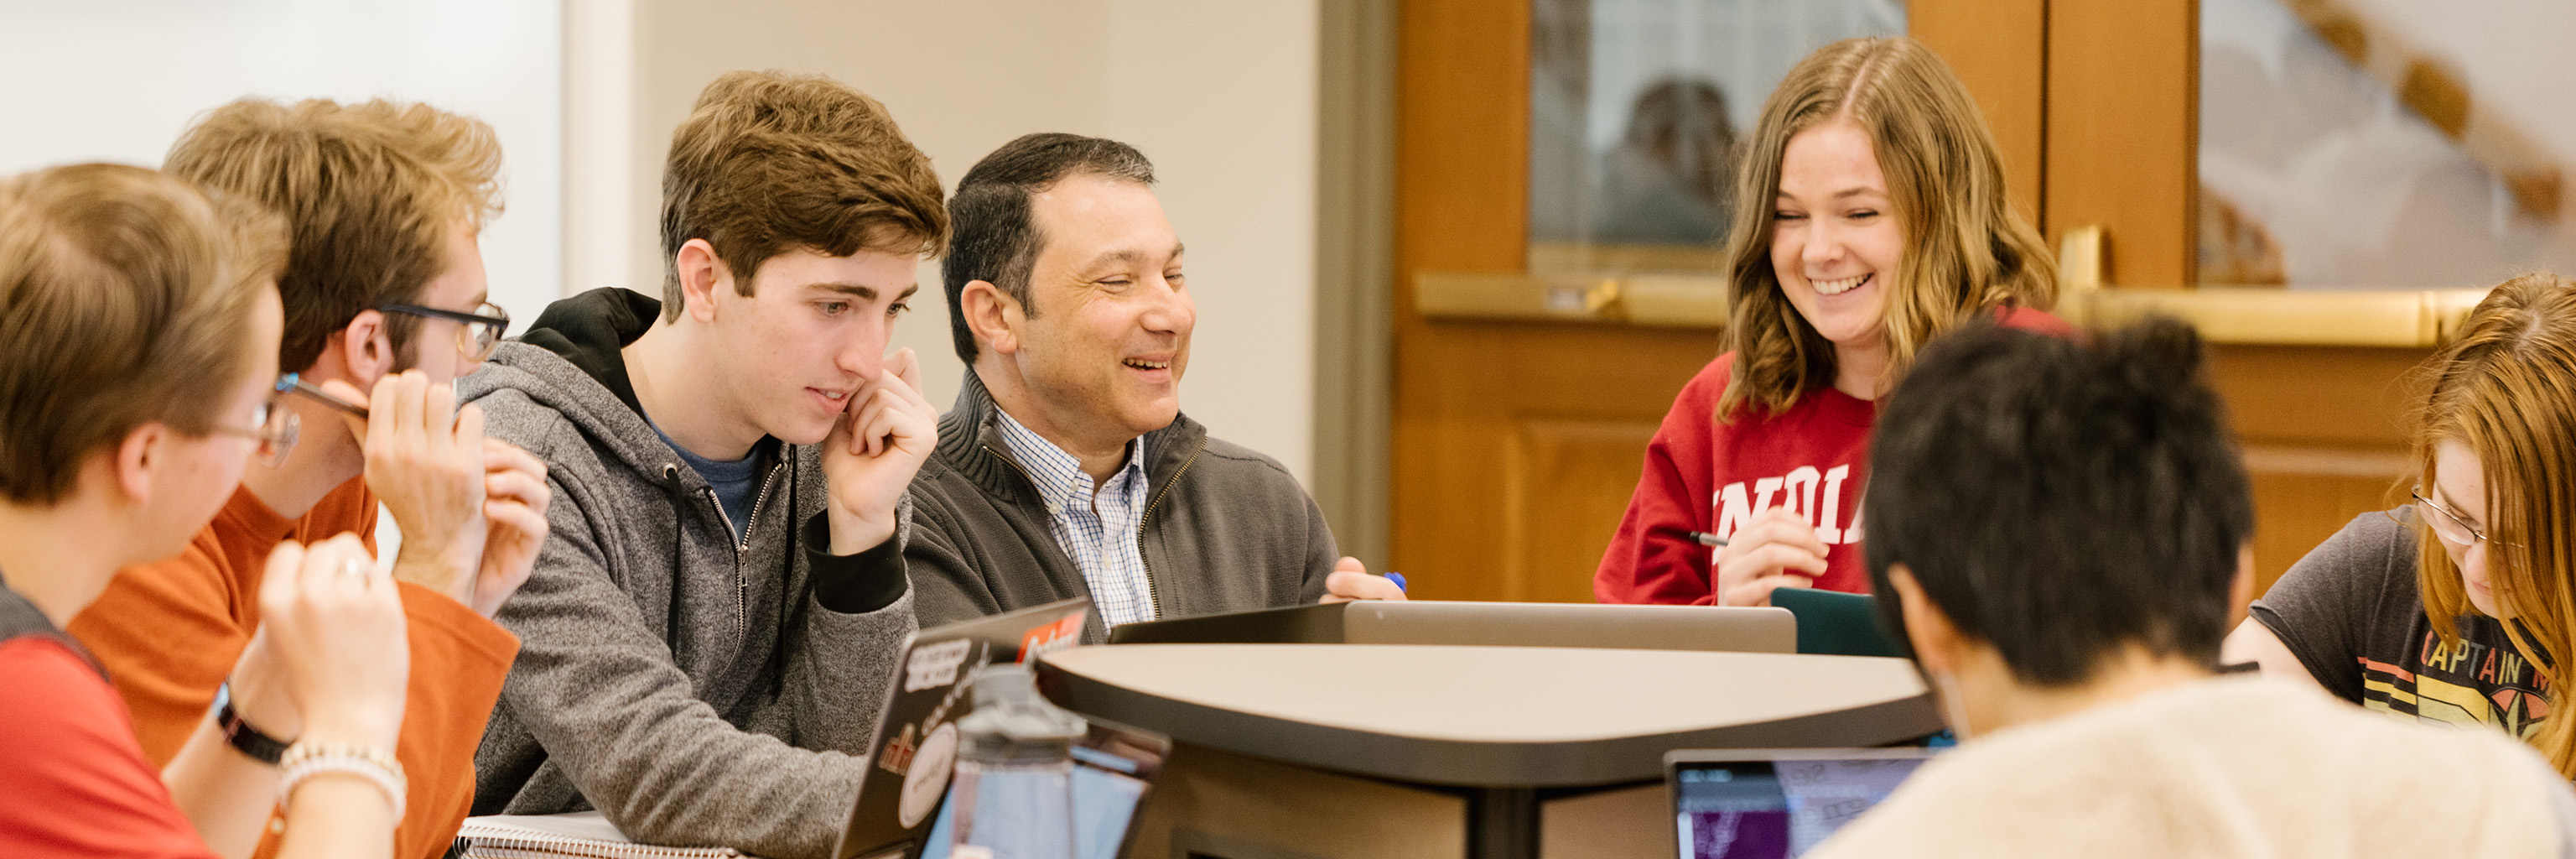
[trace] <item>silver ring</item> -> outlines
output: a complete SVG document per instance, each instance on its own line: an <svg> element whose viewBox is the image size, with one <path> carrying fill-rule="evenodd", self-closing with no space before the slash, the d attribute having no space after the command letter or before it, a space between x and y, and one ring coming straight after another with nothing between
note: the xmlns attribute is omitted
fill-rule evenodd
<svg viewBox="0 0 2576 859"><path fill-rule="evenodd" d="M342 575L363 578L369 574L371 565L359 558L348 558L343 561L338 571Z"/></svg>

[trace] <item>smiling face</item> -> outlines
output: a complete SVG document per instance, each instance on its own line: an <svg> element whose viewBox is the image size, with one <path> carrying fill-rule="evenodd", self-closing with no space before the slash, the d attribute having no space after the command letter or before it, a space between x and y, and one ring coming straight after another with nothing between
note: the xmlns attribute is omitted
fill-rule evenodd
<svg viewBox="0 0 2576 859"><path fill-rule="evenodd" d="M1838 357L1856 351L1884 351L1883 323L1890 283L1896 276L1906 240L1867 132L1848 117L1837 117L1791 136L1783 151L1771 246L1771 261L1782 290L1802 317L1837 348Z"/></svg>
<svg viewBox="0 0 2576 859"><path fill-rule="evenodd" d="M1155 195L1146 184L1076 174L1031 197L1031 214L1043 242L1031 270L1028 312L1010 357L1017 363L1040 415L1018 416L1052 438L1093 449L1110 447L1171 424L1178 414L1178 385L1186 369L1195 309L1182 272L1182 248Z"/></svg>
<svg viewBox="0 0 2576 859"><path fill-rule="evenodd" d="M727 413L749 439L768 434L790 444L811 444L823 441L854 391L881 371L893 320L916 289L916 255L863 250L845 257L830 257L801 247L774 256L757 268L752 296L738 295L730 274L719 274L711 292L713 348L705 353L721 365L718 378L737 380L723 388Z"/></svg>
<svg viewBox="0 0 2576 859"><path fill-rule="evenodd" d="M2476 454L2458 441L2444 439L2435 445L2434 482L2421 493L2467 527L2492 535L2493 531L2488 515L2482 462ZM2435 527L2436 538L2462 574L2465 595L2473 607L2486 616L2504 618L2494 592L2488 563L2492 548L2486 541L2469 545L2446 536L2443 532L2457 528ZM2445 514L2436 510L2430 514L2437 526L2446 524L2437 519Z"/></svg>

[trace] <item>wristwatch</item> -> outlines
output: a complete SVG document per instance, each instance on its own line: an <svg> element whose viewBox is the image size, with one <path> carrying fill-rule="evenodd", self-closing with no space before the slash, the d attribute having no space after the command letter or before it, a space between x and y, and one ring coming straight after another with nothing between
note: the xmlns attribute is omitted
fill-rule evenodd
<svg viewBox="0 0 2576 859"><path fill-rule="evenodd" d="M216 703L216 716L220 730L231 747L256 760L272 765L279 764L291 744L264 733L244 720L235 709L228 680L219 687Z"/></svg>

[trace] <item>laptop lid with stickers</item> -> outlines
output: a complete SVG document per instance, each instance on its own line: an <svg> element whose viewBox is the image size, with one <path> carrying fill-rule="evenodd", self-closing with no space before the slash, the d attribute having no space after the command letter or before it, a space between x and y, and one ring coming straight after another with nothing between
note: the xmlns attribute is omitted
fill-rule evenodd
<svg viewBox="0 0 2576 859"><path fill-rule="evenodd" d="M1086 597L1031 608L942 626L916 633L902 650L869 754L860 790L834 854L835 859L916 857L947 795L958 747L957 720L973 709L966 681L978 667L997 662L1026 662L1038 655L1078 644L1091 606Z"/></svg>

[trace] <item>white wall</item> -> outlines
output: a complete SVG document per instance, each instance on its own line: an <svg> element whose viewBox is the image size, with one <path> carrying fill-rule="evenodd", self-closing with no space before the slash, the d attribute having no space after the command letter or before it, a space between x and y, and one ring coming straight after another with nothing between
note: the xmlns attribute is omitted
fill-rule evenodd
<svg viewBox="0 0 2576 859"><path fill-rule="evenodd" d="M525 0L394 0L361 4L297 0L232 0L225 3L129 0L65 3L0 1L8 45L0 54L0 111L0 175L56 164L101 160L155 166L194 115L245 95L352 100L389 95L479 117L493 125L505 149L506 211L481 237L494 299L524 321L559 292L562 238L562 16L557 3Z"/></svg>
<svg viewBox="0 0 2576 859"><path fill-rule="evenodd" d="M0 173L87 159L154 165L193 115L242 95L358 99L387 94L477 116L493 124L505 147L508 210L483 236L495 297L524 323L558 295L611 284L658 293L658 178L669 135L705 82L726 70L772 68L831 74L884 101L950 187L976 160L1016 135L1063 130L1132 142L1157 163L1162 201L1186 244L1200 315L1182 408L1221 436L1278 458L1303 480L1311 476L1313 433L1318 0L1210 4L1172 0L892 0L854 4L827 0L396 0L362 4L309 0L105 0L74 4L0 0L12 48L0 53L0 113ZM921 268L925 294L896 336L927 358L929 396L944 407L964 370L953 356L934 262Z"/></svg>
<svg viewBox="0 0 2576 859"><path fill-rule="evenodd" d="M589 21L632 19L632 144L624 243L598 240L565 262L577 289L600 285L578 273L624 271L625 285L657 294L661 277L655 230L659 173L670 133L704 84L725 70L767 68L830 74L882 100L950 187L978 158L1021 133L1060 131L1116 138L1138 146L1156 162L1161 198L1185 244L1200 314L1182 408L1218 435L1278 458L1304 481L1312 459L1317 0L1216 4L1161 0L904 0L859 4L803 0L571 0L575 62L592 55L606 68L625 62L611 51L584 47ZM953 354L935 262L921 267L923 295L895 337L924 356L930 398L945 409L964 370ZM605 114L580 83L600 77L576 67L573 103ZM624 266L595 257L623 254ZM576 218L575 237L591 229Z"/></svg>

